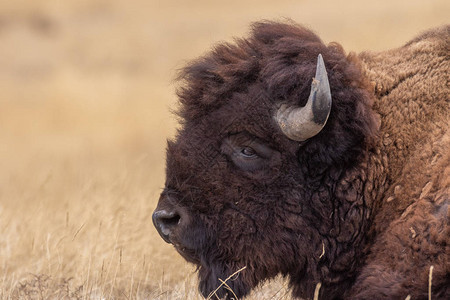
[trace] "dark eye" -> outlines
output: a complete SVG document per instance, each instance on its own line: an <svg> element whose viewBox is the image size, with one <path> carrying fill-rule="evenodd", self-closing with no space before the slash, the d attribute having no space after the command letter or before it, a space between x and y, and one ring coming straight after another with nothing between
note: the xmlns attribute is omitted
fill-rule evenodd
<svg viewBox="0 0 450 300"><path fill-rule="evenodd" d="M253 148L249 147L244 147L241 151L241 153L244 157L251 158L257 157L257 153L256 152Z"/></svg>
<svg viewBox="0 0 450 300"><path fill-rule="evenodd" d="M274 165L278 166L280 163L280 153L277 151L272 149L264 142L258 138L242 131L241 133L231 134L223 140L221 147L221 151L229 160L234 166L243 171L248 172L248 174L253 173L264 172L264 170L270 170Z"/></svg>

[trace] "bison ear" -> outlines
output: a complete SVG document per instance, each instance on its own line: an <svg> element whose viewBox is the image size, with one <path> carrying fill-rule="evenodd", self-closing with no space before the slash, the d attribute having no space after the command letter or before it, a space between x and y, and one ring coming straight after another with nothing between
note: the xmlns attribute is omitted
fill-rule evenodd
<svg viewBox="0 0 450 300"><path fill-rule="evenodd" d="M275 120L284 134L289 138L296 141L304 141L318 134L326 124L330 113L332 100L328 78L324 62L321 54L319 54L317 62L316 73L312 81L311 91L307 102L304 107L290 106L283 104L277 111L275 115Z"/></svg>

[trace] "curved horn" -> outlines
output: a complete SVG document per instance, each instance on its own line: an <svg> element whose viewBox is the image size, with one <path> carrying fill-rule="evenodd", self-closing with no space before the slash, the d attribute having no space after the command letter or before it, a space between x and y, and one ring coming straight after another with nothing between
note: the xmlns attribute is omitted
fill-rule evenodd
<svg viewBox="0 0 450 300"><path fill-rule="evenodd" d="M313 79L311 87L311 91L307 102L304 107L290 106L283 104L278 110L275 116L275 118L283 133L290 139L298 141L304 141L318 134L326 124L331 108L332 99L326 70L323 59L321 54L319 54L317 64L315 77Z"/></svg>

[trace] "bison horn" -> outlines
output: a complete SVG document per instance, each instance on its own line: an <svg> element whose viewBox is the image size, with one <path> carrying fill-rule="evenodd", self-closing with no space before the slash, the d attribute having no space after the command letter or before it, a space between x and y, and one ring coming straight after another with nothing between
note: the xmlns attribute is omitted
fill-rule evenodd
<svg viewBox="0 0 450 300"><path fill-rule="evenodd" d="M323 59L321 54L319 54L317 64L315 77L312 81L311 90L307 103L304 107L290 106L283 104L278 110L275 116L276 121L284 134L289 138L296 141L304 141L318 134L325 125L330 114L332 99L326 70Z"/></svg>

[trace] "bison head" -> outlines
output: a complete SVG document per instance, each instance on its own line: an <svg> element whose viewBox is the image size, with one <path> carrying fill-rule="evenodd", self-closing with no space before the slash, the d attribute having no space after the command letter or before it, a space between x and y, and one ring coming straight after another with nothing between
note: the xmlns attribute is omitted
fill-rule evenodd
<svg viewBox="0 0 450 300"><path fill-rule="evenodd" d="M377 127L368 87L353 56L346 56L338 44L324 45L313 32L297 25L266 22L254 24L250 38L237 40L234 44L218 44L210 53L188 65L180 74L181 86L179 90L181 127L175 139L168 142L165 187L153 216L155 225L164 240L172 244L185 259L197 265L200 279L200 291L206 296L231 274L242 267L247 268L226 283L237 297L245 295L260 282L280 274L289 276L296 294L310 293L321 277L331 273L341 273L351 263L353 252L345 251L363 232L367 212L352 202L340 204L350 194L356 197L358 185L348 181L345 190L341 186L350 173L356 179L355 171L363 160ZM222 296L232 292L223 287L216 294Z"/></svg>

